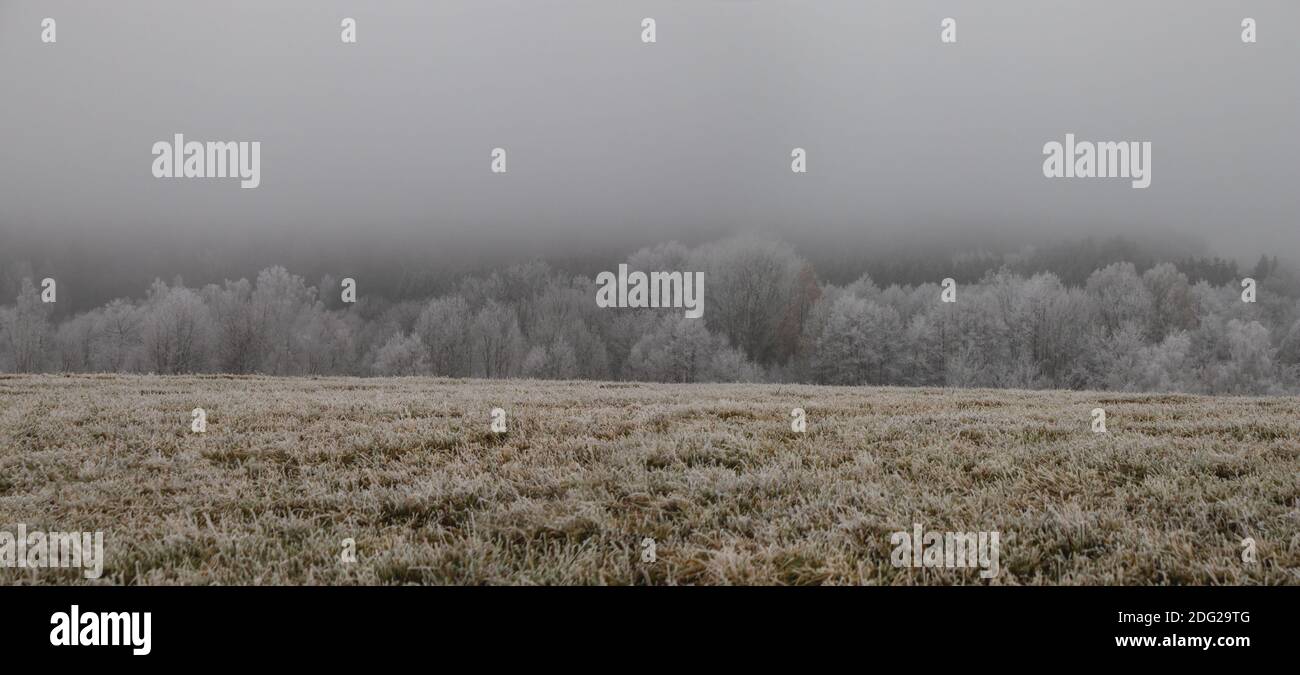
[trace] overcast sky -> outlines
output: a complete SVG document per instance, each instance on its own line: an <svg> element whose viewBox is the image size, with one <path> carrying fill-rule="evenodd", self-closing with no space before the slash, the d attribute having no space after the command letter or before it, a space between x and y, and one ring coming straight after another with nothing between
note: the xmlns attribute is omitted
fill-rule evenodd
<svg viewBox="0 0 1300 675"><path fill-rule="evenodd" d="M1300 130L1300 5L1292 1L1230 3L1207 0L1048 2L1042 0L884 1L434 1L75 2L0 0L0 236L72 233L112 237L143 248L205 232L209 242L270 232L302 239L355 229L378 241L406 232L497 241L497 246L612 241L629 233L655 242L699 231L754 229L867 237L952 230L1060 232L1173 232L1203 236L1216 253L1251 256L1300 244L1300 189L1295 185ZM1068 132L1094 140L1147 140L1153 143L1152 187L1138 191L1122 180L1048 180L1041 175L1043 144ZM178 132L193 140L261 140L261 187L251 191L230 180L158 180L150 175L152 144ZM489 152L498 145L509 151L509 174L489 173ZM1248 14L1259 22L1259 44L1242 45L1239 22ZM940 20L947 15L958 20L958 45L939 43ZM341 44L339 21L346 15L358 20L358 45ZM658 21L658 43L641 44L639 20L649 15ZM808 149L808 174L790 173L790 149ZM57 19L57 45L40 43L40 21Z"/></svg>

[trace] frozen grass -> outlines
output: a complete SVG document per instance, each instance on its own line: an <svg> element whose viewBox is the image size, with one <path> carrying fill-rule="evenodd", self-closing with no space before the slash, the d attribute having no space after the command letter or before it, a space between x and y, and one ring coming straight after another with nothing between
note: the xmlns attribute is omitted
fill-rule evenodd
<svg viewBox="0 0 1300 675"><path fill-rule="evenodd" d="M982 584L977 571L891 567L889 534L919 522L928 530L1001 531L1001 575L994 584L1300 584L1300 399L1013 391L412 379L99 376L6 376L0 379L0 529L104 530L107 562L103 579L89 583L73 570L0 569L0 582L155 584ZM489 433L489 410L506 408L511 430L500 437ZM808 410L808 433L792 434L788 415L795 406ZM1110 434L1091 433L1089 410L1106 408ZM657 563L641 563L639 543L644 536L657 539ZM1257 540L1258 563L1245 565L1239 557L1244 536ZM190 433L190 410L207 409L208 433ZM341 540L356 539L359 562L340 563Z"/></svg>

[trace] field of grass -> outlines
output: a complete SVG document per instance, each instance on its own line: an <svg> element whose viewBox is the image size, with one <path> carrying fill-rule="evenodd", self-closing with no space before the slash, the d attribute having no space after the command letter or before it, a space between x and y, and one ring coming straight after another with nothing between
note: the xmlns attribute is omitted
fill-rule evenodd
<svg viewBox="0 0 1300 675"><path fill-rule="evenodd" d="M103 578L88 582L76 570L0 568L0 583L235 584L1297 584L1300 575L1300 399L971 390L399 379L104 376L0 376L0 529L104 531L106 556ZM919 524L930 531L999 531L1001 575L987 582L973 569L893 567L889 534ZM507 434L491 433L489 411L496 406L507 411ZM1092 433L1089 412L1104 407L1109 434ZM807 410L807 433L791 432L790 410ZM190 411L207 410L207 433L192 433ZM340 562L341 541L356 541L357 562ZM1257 563L1242 562L1242 539L1256 541ZM654 537L657 561L642 562L641 541Z"/></svg>

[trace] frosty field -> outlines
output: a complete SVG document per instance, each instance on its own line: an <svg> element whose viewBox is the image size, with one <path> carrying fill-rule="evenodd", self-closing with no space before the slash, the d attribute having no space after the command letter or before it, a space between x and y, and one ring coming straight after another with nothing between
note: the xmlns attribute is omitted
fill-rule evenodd
<svg viewBox="0 0 1300 675"><path fill-rule="evenodd" d="M103 531L106 559L102 578L88 581L74 569L0 569L5 584L986 584L975 569L894 567L890 534L896 531L998 531L1001 537L999 584L1300 584L1300 399L1172 395L760 385L696 385L498 380L36 375L0 377L0 530ZM497 406L507 411L507 433L491 433L489 411ZM1107 411L1107 434L1092 433L1089 412L1099 406ZM790 410L807 410L807 433L791 432ZM191 433L191 409L207 410L207 432ZM641 542L654 538L656 562L643 562ZM339 559L347 538L355 540L356 563ZM1254 540L1256 562L1243 562L1243 538Z"/></svg>

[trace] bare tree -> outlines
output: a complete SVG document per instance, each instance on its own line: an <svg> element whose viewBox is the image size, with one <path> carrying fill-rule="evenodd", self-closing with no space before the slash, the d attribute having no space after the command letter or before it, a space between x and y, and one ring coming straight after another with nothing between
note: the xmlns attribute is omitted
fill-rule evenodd
<svg viewBox="0 0 1300 675"><path fill-rule="evenodd" d="M210 326L207 310L198 294L178 283L170 288L160 280L155 280L146 299L142 338L147 362L154 372L170 374L202 371L206 363Z"/></svg>
<svg viewBox="0 0 1300 675"><path fill-rule="evenodd" d="M494 301L489 301L476 314L470 328L470 342L474 359L474 374L481 377L494 378L510 377L515 375L523 355L524 342L514 310L510 307Z"/></svg>
<svg viewBox="0 0 1300 675"><path fill-rule="evenodd" d="M898 313L893 308L846 294L835 300L818 343L814 369L824 381L837 384L885 383L890 381L897 366L895 355L902 332Z"/></svg>
<svg viewBox="0 0 1300 675"><path fill-rule="evenodd" d="M4 335L15 372L35 372L39 370L51 341L48 319L48 306L41 302L40 294L30 278L23 278L15 307L4 315Z"/></svg>
<svg viewBox="0 0 1300 675"><path fill-rule="evenodd" d="M559 336L550 346L537 345L528 351L522 366L522 373L525 377L541 379L573 379L579 376L579 367L576 352L563 336Z"/></svg>
<svg viewBox="0 0 1300 675"><path fill-rule="evenodd" d="M326 311L320 302L309 311L303 322L301 347L305 360L306 373L314 375L343 374L351 373L355 370L357 317L348 313Z"/></svg>
<svg viewBox="0 0 1300 675"><path fill-rule="evenodd" d="M140 348L142 316L141 310L129 301L122 299L115 299L108 304L100 316L101 324L98 331L99 340L97 367L112 372L123 372L127 370L133 357Z"/></svg>
<svg viewBox="0 0 1300 675"><path fill-rule="evenodd" d="M1147 339L1153 342L1160 342L1170 331L1194 329L1198 323L1187 278L1171 263L1161 263L1143 273L1142 281L1150 293L1152 303L1147 325Z"/></svg>
<svg viewBox="0 0 1300 675"><path fill-rule="evenodd" d="M289 374L301 370L300 357L300 321L315 301L315 289L307 286L301 277L292 275L283 267L276 266L263 270L257 277L256 287L251 296L252 309L260 344L263 348L262 371L273 374Z"/></svg>
<svg viewBox="0 0 1300 675"><path fill-rule="evenodd" d="M687 383L717 381L757 381L762 379L762 370L729 345L723 336L712 335L701 321L674 315L662 315L656 325L636 342L630 350L627 367L629 376L636 379Z"/></svg>
<svg viewBox="0 0 1300 675"><path fill-rule="evenodd" d="M387 342L380 348L375 364L375 369L378 374L389 376L413 376L428 373L428 366L425 351L418 338L412 335L398 333L389 338Z"/></svg>
<svg viewBox="0 0 1300 675"><path fill-rule="evenodd" d="M786 243L746 238L736 238L704 246L692 256L692 266L705 273L705 320L709 328L722 334L750 358L763 365L775 363L782 354L778 348L779 326L791 303L791 297L796 289L795 281L804 263Z"/></svg>
<svg viewBox="0 0 1300 675"><path fill-rule="evenodd" d="M255 320L252 299L252 286L245 278L238 281L226 281L223 288L211 285L204 289L204 297L211 311L214 329L216 367L223 372L242 374L254 372L261 362L259 326Z"/></svg>
<svg viewBox="0 0 1300 675"><path fill-rule="evenodd" d="M1094 300L1093 304L1100 324L1109 333L1113 333L1125 323L1144 319L1151 310L1151 294L1138 275L1135 266L1128 262L1118 262L1093 272L1086 282L1086 291Z"/></svg>
<svg viewBox="0 0 1300 675"><path fill-rule="evenodd" d="M472 360L470 337L471 312L465 300L457 296L433 299L424 307L416 321L414 331L426 352L426 358L436 376L464 377L470 373Z"/></svg>
<svg viewBox="0 0 1300 675"><path fill-rule="evenodd" d="M99 337L98 332L101 324L100 309L74 316L63 322L57 329L55 340L58 347L60 362L60 369L67 372L88 372L95 369L95 350Z"/></svg>

